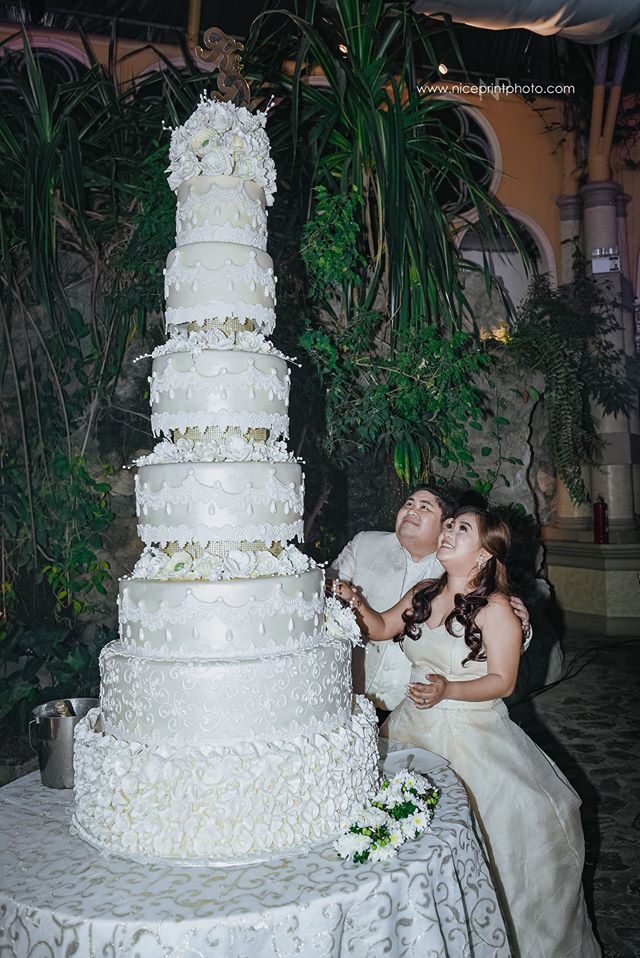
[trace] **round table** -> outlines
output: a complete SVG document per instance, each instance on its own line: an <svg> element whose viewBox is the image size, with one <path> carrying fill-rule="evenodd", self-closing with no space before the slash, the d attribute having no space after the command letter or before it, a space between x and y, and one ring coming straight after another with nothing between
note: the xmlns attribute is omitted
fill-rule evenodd
<svg viewBox="0 0 640 958"><path fill-rule="evenodd" d="M339 859L330 843L309 854L249 865L214 869L144 865L115 857L106 858L69 831L73 792L42 787L39 773L32 773L0 789L0 958L222 958L337 958L341 956L401 958L510 958L506 934L488 868L486 854L462 785L441 758L425 751L404 749L388 754L385 767L390 773L408 766L427 773L443 792L431 829L401 847L397 858L383 863L358 865Z"/></svg>

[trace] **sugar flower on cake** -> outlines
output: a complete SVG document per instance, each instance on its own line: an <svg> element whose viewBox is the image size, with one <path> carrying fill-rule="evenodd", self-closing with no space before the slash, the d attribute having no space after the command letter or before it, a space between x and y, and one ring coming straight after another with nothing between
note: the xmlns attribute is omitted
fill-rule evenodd
<svg viewBox="0 0 640 958"><path fill-rule="evenodd" d="M255 553L241 550L230 550L227 555L225 561L226 570L230 572L232 576L245 577L250 577L256 566L256 558Z"/></svg>
<svg viewBox="0 0 640 958"><path fill-rule="evenodd" d="M234 171L234 157L222 148L213 148L203 156L200 162L200 171L207 175L231 175Z"/></svg>
<svg viewBox="0 0 640 958"><path fill-rule="evenodd" d="M232 550L225 556L207 553L194 559L185 549L175 553L170 557L161 550L149 545L145 548L133 571L133 579L174 579L216 581L237 578L253 578L261 576L278 574L283 575L300 573L314 567L315 563L294 546L289 545L276 556L266 550L255 551Z"/></svg>
<svg viewBox="0 0 640 958"><path fill-rule="evenodd" d="M199 557L193 561L192 571L193 571L195 578L205 580L217 580L223 577L224 569L224 562L221 556L215 555L205 555Z"/></svg>
<svg viewBox="0 0 640 958"><path fill-rule="evenodd" d="M134 578L146 579L149 578L157 578L167 562L167 554L152 546L147 546L143 551L135 565L132 574Z"/></svg>
<svg viewBox="0 0 640 958"><path fill-rule="evenodd" d="M171 556L162 570L162 574L169 578L174 577L182 578L190 573L193 561L191 555L185 551L178 551Z"/></svg>
<svg viewBox="0 0 640 958"><path fill-rule="evenodd" d="M262 551L258 553L255 571L258 576L266 576L275 574L278 569L278 560L273 554L267 551Z"/></svg>
<svg viewBox="0 0 640 958"><path fill-rule="evenodd" d="M269 141L265 131L266 113L251 113L243 107L238 108L231 103L209 99L203 93L197 108L185 123L172 131L168 182L171 189L175 190L188 179L201 173L208 175L236 175L244 179L251 179L265 189L267 204L272 206L275 190L275 168L269 152Z"/></svg>
<svg viewBox="0 0 640 958"><path fill-rule="evenodd" d="M325 631L334 639L349 641L354 646L362 646L363 642L361 632L352 609L344 605L332 596L328 596L325 603Z"/></svg>

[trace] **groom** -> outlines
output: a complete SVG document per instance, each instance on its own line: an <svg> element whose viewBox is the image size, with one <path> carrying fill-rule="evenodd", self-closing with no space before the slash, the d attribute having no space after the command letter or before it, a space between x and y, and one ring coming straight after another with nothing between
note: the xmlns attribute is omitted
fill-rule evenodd
<svg viewBox="0 0 640 958"><path fill-rule="evenodd" d="M455 500L441 488L424 485L413 490L397 513L394 532L371 531L359 533L347 544L328 570L329 578L340 578L356 585L374 610L383 611L394 605L408 590L421 581L440 577L444 570L436 557L437 541L445 521L452 516L456 508ZM387 712L392 710L404 699L412 665L397 642L370 642L365 645L364 660L354 655L354 691L366 694L378 709ZM528 613L521 601L512 597L512 604L525 629L529 627Z"/></svg>

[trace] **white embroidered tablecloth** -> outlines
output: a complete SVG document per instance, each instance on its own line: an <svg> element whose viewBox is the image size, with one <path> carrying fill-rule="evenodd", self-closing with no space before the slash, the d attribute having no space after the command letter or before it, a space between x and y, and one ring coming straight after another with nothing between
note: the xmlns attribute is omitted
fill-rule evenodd
<svg viewBox="0 0 640 958"><path fill-rule="evenodd" d="M357 865L339 859L329 844L310 854L251 865L209 869L142 865L117 858L105 858L69 831L72 792L42 787L38 773L32 773L0 789L0 958L283 958L336 958L346 956L361 958L510 958L506 935L486 861L463 787L449 768L429 752L431 763L430 776L443 791L431 830L400 848L398 857L385 863ZM403 753L394 753L402 768Z"/></svg>

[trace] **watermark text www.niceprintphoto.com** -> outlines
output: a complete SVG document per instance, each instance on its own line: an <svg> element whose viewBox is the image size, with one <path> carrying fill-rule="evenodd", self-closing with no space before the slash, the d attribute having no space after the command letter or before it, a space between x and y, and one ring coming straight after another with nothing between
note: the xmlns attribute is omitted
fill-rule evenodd
<svg viewBox="0 0 640 958"><path fill-rule="evenodd" d="M491 96L497 100L500 96L519 95L571 95L575 93L574 85L560 84L516 83L507 78L496 78L494 82L488 83L482 80L472 83L463 82L443 83L426 83L418 85L418 92L422 95L447 94L456 94L484 96Z"/></svg>

